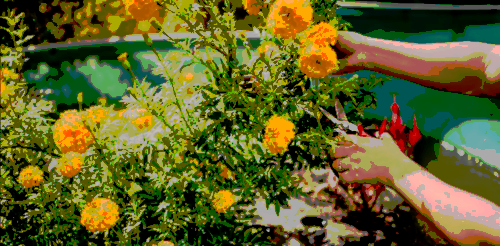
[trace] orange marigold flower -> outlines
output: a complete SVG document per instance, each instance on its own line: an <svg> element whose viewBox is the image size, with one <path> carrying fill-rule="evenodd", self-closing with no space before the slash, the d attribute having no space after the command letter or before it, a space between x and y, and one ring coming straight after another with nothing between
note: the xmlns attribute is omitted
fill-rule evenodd
<svg viewBox="0 0 500 246"><path fill-rule="evenodd" d="M303 48L300 53L299 63L298 66L301 72L303 72L307 76L311 78L322 78L326 76L339 69L338 64L337 56L335 52L329 47L319 47L316 45L309 45Z"/></svg>
<svg viewBox="0 0 500 246"><path fill-rule="evenodd" d="M334 27L327 23L323 22L319 23L319 24L315 25L311 28L305 32L306 36L301 42L303 45L307 43L312 43L318 46L318 47L322 47L330 45L335 45L336 42L338 37L338 33L335 27Z"/></svg>
<svg viewBox="0 0 500 246"><path fill-rule="evenodd" d="M235 202L235 197L230 190L223 190L218 192L217 192L213 199L212 204L215 210L220 213L225 213Z"/></svg>
<svg viewBox="0 0 500 246"><path fill-rule="evenodd" d="M81 217L81 224L85 226L89 232L93 232L98 231L103 232L115 225L119 218L119 208L117 204L110 199L102 198L94 198L91 202L86 205L82 212Z"/></svg>
<svg viewBox="0 0 500 246"><path fill-rule="evenodd" d="M152 124L152 116L142 116L132 121L132 125L133 124L138 128L142 130L143 129L145 129L151 126Z"/></svg>
<svg viewBox="0 0 500 246"><path fill-rule="evenodd" d="M80 153L84 153L94 141L94 139L90 131L81 123L81 119L80 114L75 114L75 112L65 112L59 120L55 123L54 128L53 136L56 146L60 149L62 153L75 152Z"/></svg>
<svg viewBox="0 0 500 246"><path fill-rule="evenodd" d="M282 153L287 150L288 146L294 137L295 135L294 128L294 124L282 117L274 115L268 122L265 131L265 139L263 144L265 148L266 148L273 154Z"/></svg>
<svg viewBox="0 0 500 246"><path fill-rule="evenodd" d="M21 170L20 174L17 180L20 183L26 188L29 188L37 186L43 181L43 172L40 168L40 167L32 165L29 165Z"/></svg>
<svg viewBox="0 0 500 246"><path fill-rule="evenodd" d="M308 5L304 5L304 1L296 0L278 0L274 5L269 15L267 23L268 27L272 29L275 35L284 38L294 38L299 33L307 29L312 21L313 11L312 7Z"/></svg>
<svg viewBox="0 0 500 246"><path fill-rule="evenodd" d="M192 73L188 73L184 76L187 81L189 81L193 80L194 76Z"/></svg>
<svg viewBox="0 0 500 246"><path fill-rule="evenodd" d="M108 115L107 109L101 106L92 106L86 111L88 115L87 114L87 119L91 121L93 123L99 123L103 121Z"/></svg>
<svg viewBox="0 0 500 246"><path fill-rule="evenodd" d="M75 152L71 152L64 154L60 160L59 161L59 168L58 168L62 175L66 177L72 177L79 173L81 169L81 167L84 161L84 157L80 154Z"/></svg>

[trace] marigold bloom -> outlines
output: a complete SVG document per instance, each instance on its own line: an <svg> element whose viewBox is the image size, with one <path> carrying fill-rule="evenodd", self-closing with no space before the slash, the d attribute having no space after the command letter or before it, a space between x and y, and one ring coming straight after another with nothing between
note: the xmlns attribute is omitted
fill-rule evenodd
<svg viewBox="0 0 500 246"><path fill-rule="evenodd" d="M296 0L278 0L274 5L268 17L267 25L272 29L275 35L284 38L293 38L299 33L307 29L310 24L312 20L313 11L312 6L304 5L304 1Z"/></svg>
<svg viewBox="0 0 500 246"><path fill-rule="evenodd" d="M193 80L194 76L192 73L186 73L184 77L186 81L190 81Z"/></svg>
<svg viewBox="0 0 500 246"><path fill-rule="evenodd" d="M99 123L103 121L108 115L107 109L101 106L92 106L86 111L87 113L87 119L93 123Z"/></svg>
<svg viewBox="0 0 500 246"><path fill-rule="evenodd" d="M132 121L132 125L133 124L138 128L142 130L143 129L145 129L151 126L152 124L152 116L142 116Z"/></svg>
<svg viewBox="0 0 500 246"><path fill-rule="evenodd" d="M324 47L330 45L335 45L336 41L337 41L338 35L337 31L334 27L327 23L323 22L320 23L316 25L315 25L311 28L305 32L306 36L301 42L303 45L312 43L318 46L319 47Z"/></svg>
<svg viewBox="0 0 500 246"><path fill-rule="evenodd" d="M29 188L37 186L43 181L43 172L40 168L40 167L32 165L29 165L21 170L20 174L17 180L20 183L26 188Z"/></svg>
<svg viewBox="0 0 500 246"><path fill-rule="evenodd" d="M80 153L84 153L94 141L94 139L90 131L82 124L82 120L80 116L77 111L67 111L62 114L60 119L54 124L54 128L53 137L57 147L59 148L62 153L75 152Z"/></svg>
<svg viewBox="0 0 500 246"><path fill-rule="evenodd" d="M93 232L98 231L103 232L115 225L119 218L119 208L117 204L110 199L102 198L94 198L83 210L81 214L81 224L85 226L89 232Z"/></svg>
<svg viewBox="0 0 500 246"><path fill-rule="evenodd" d="M59 168L58 168L62 175L66 177L72 177L79 173L83 164L84 160L84 158L81 154L74 152L65 153L59 161Z"/></svg>
<svg viewBox="0 0 500 246"><path fill-rule="evenodd" d="M225 213L235 202L235 197L230 190L223 190L218 192L217 192L213 199L212 204L215 210L220 213Z"/></svg>
<svg viewBox="0 0 500 246"><path fill-rule="evenodd" d="M326 76L339 69L338 65L338 61L336 53L329 47L319 47L316 45L309 45L303 48L300 53L299 63L298 66L301 72L302 72L307 76L311 78L322 78Z"/></svg>
<svg viewBox="0 0 500 246"><path fill-rule="evenodd" d="M294 124L282 117L275 115L269 120L265 130L265 139L263 144L265 148L266 148L273 154L282 153L287 150L288 146L294 137L295 135L294 128Z"/></svg>

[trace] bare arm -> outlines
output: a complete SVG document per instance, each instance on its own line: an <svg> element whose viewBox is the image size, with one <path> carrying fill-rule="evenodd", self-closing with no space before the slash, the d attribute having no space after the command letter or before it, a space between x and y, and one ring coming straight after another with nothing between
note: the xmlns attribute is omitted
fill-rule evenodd
<svg viewBox="0 0 500 246"><path fill-rule="evenodd" d="M391 172L393 187L410 203L423 215L434 224L457 245L500 245L500 208L493 203L483 198L452 186L442 181L409 159L405 157Z"/></svg>
<svg viewBox="0 0 500 246"><path fill-rule="evenodd" d="M407 80L420 85L440 90L485 97L500 97L500 45L495 45L477 42L458 42L422 44L394 41L372 38L352 32L340 31L337 47L342 51L354 51L355 56L348 59L354 62L348 65L354 68L347 68L345 72L350 72L357 70L365 69Z"/></svg>

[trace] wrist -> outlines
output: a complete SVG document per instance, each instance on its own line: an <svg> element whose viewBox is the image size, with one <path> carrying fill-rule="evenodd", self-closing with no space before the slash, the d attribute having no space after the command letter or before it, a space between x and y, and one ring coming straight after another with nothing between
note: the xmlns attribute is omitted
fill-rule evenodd
<svg viewBox="0 0 500 246"><path fill-rule="evenodd" d="M401 153L401 155L395 155L392 161L393 164L389 170L390 186L395 187L396 183L415 172L423 170L421 169L423 168L405 155Z"/></svg>

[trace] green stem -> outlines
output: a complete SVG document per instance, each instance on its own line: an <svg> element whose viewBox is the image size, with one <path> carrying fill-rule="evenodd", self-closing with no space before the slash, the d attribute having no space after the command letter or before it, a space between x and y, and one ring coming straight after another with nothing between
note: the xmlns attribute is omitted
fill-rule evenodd
<svg viewBox="0 0 500 246"><path fill-rule="evenodd" d="M183 110L178 97L177 94L176 89L174 85L174 82L172 78L169 74L167 69L164 63L164 61L160 54L158 53L154 47L152 47L153 51L159 60L163 67L165 72L167 75L175 97L175 101L177 106L179 109L181 116L185 122L186 126L192 136L194 132L183 112ZM186 110L188 114L190 113L188 112L190 111ZM190 115L191 118L194 118L192 117L194 116Z"/></svg>

